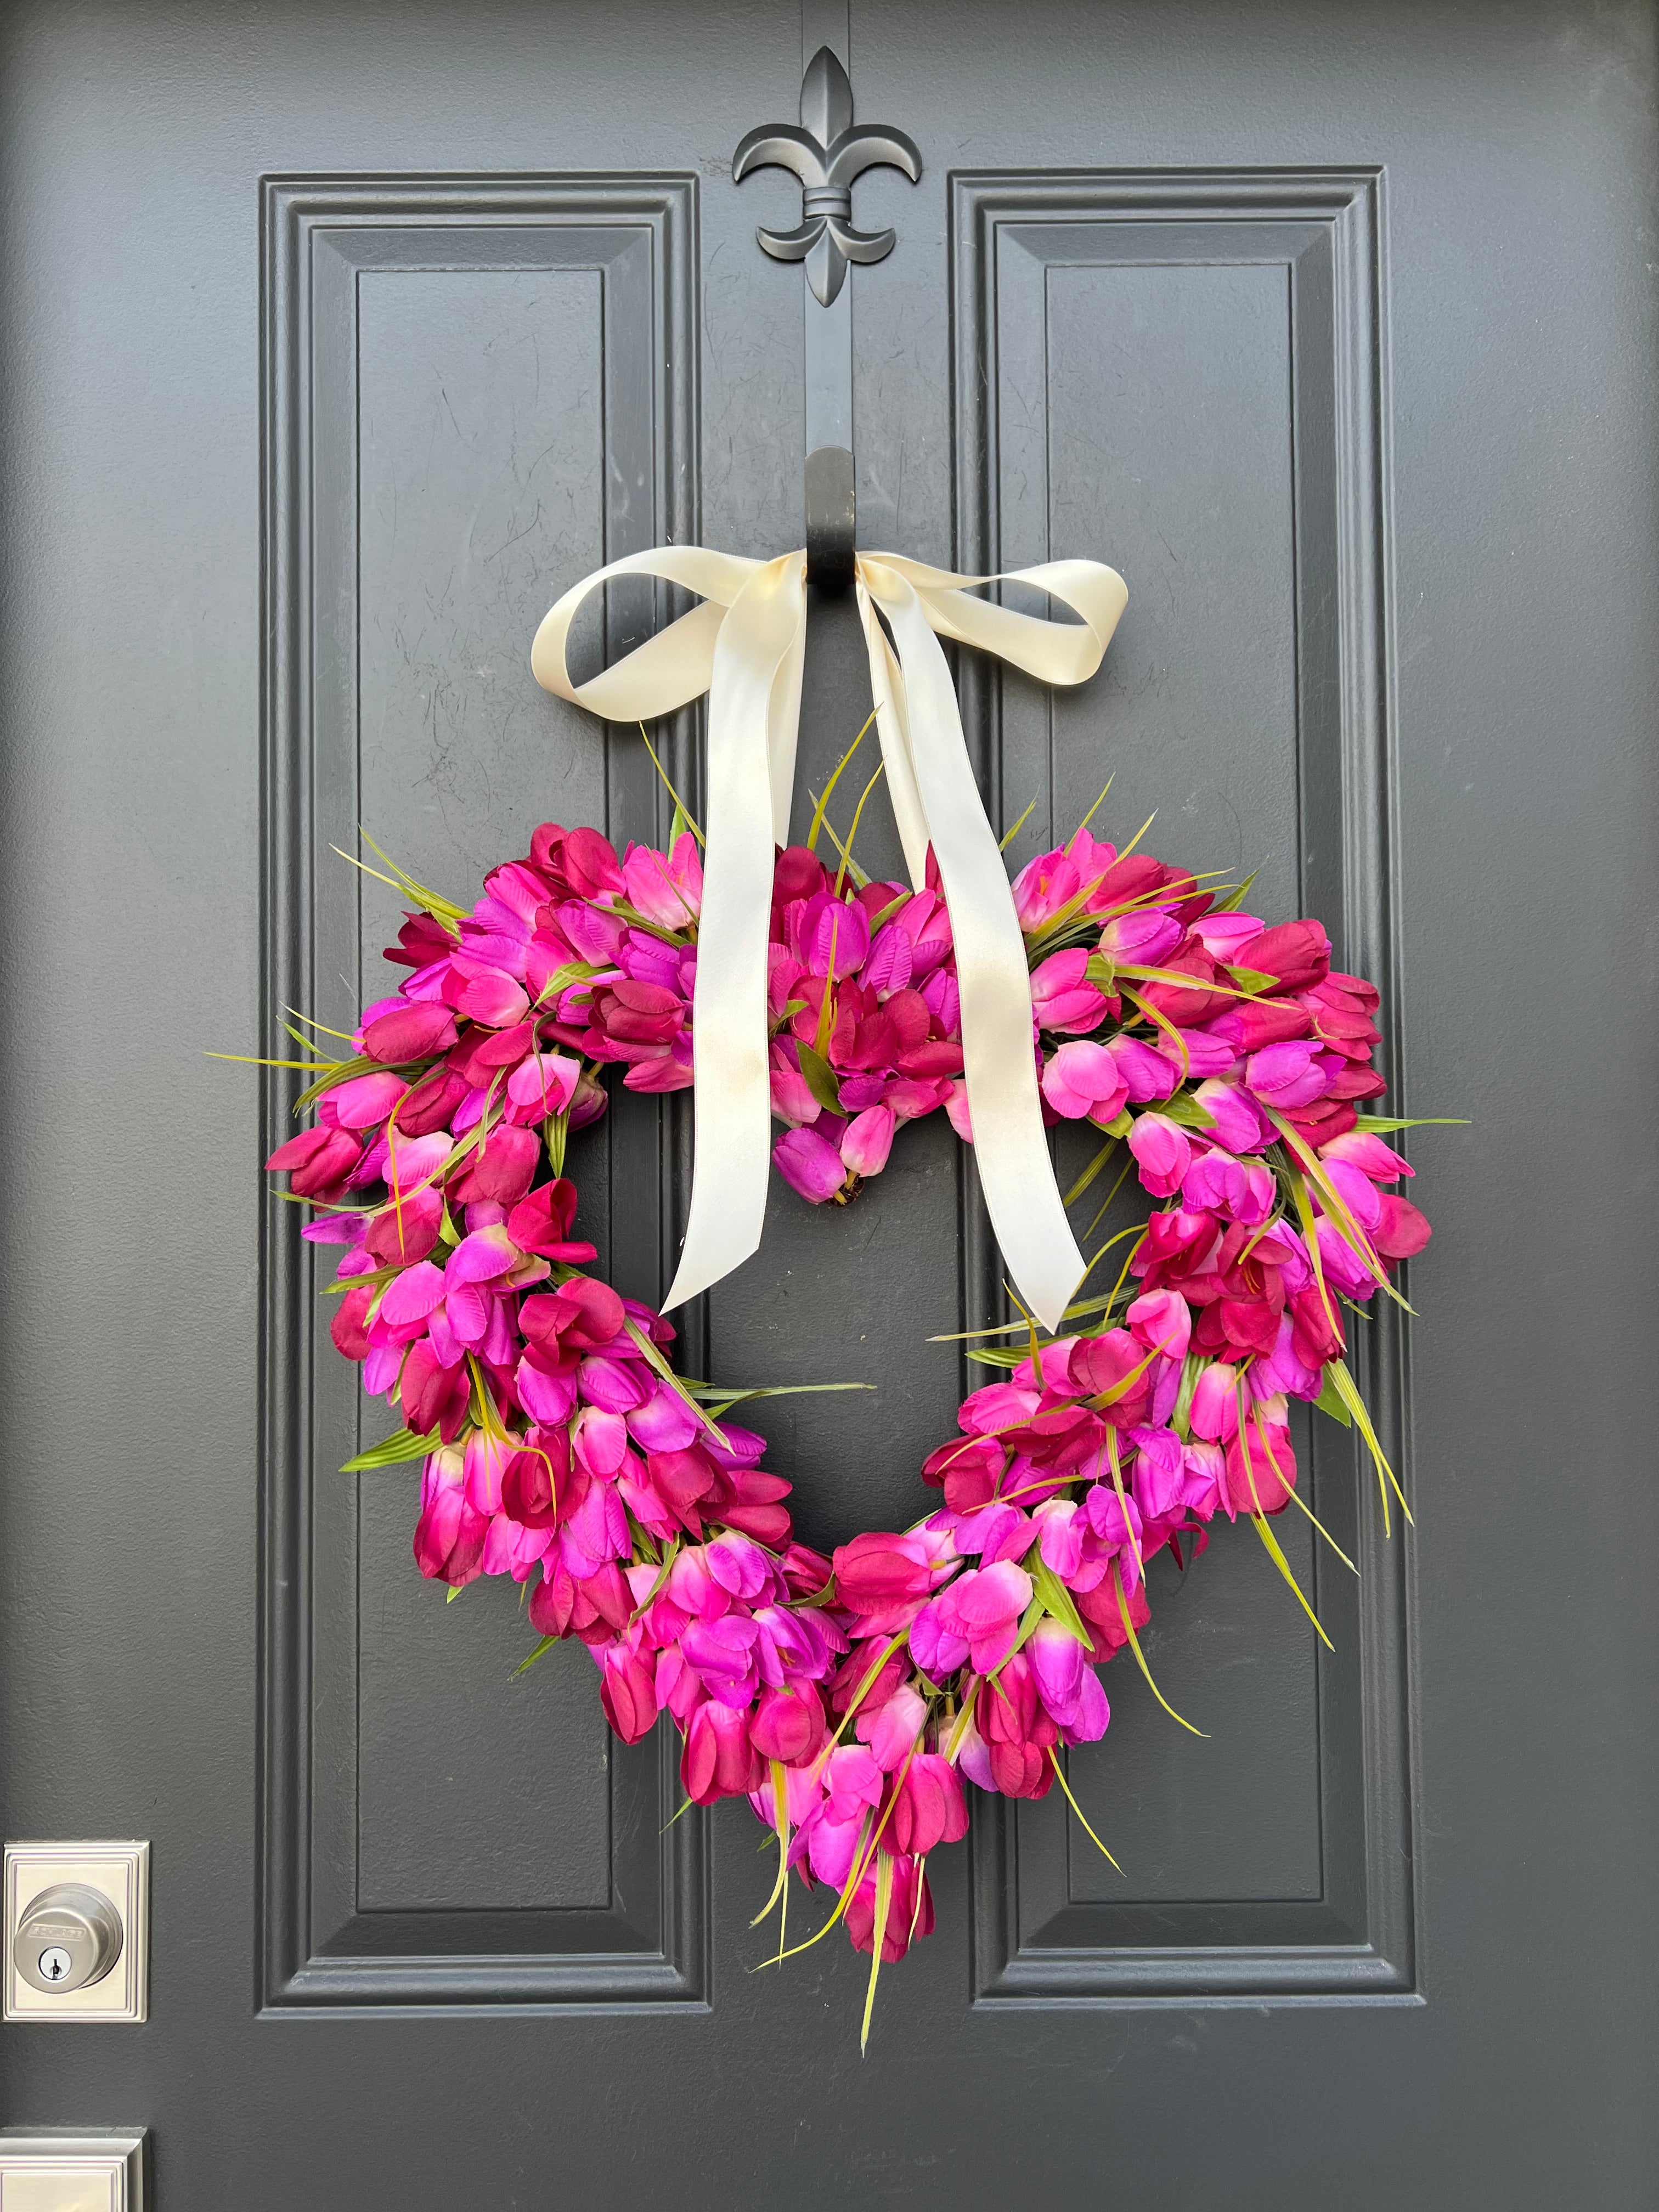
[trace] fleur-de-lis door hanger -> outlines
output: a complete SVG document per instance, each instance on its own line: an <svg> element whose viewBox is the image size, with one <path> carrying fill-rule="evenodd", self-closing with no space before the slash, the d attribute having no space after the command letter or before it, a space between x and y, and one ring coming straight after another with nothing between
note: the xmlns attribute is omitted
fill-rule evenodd
<svg viewBox="0 0 1659 2212"><path fill-rule="evenodd" d="M887 126L854 127L854 100L847 71L828 46L820 46L802 78L799 125L764 125L746 135L735 151L732 171L734 183L760 167L781 166L796 175L803 185L802 222L791 231L757 230L761 247L776 260L805 262L807 280L817 300L827 308L841 292L848 263L873 264L886 257L896 241L893 229L864 233L852 225L852 184L866 169L880 165L896 167L915 184L922 172L920 151L906 133Z"/></svg>

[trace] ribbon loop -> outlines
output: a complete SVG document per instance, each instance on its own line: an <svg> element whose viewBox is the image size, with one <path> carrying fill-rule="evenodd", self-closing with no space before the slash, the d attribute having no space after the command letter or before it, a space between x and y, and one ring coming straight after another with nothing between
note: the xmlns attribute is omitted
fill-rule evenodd
<svg viewBox="0 0 1659 2212"><path fill-rule="evenodd" d="M563 596L544 619L532 646L532 669L544 687L611 720L647 720L709 694L705 882L694 1000L695 1169L686 1237L667 1308L696 1295L753 1255L762 1239L770 1150L767 953L775 845L787 842L806 623L804 552L763 562L690 546L629 556L594 572ZM1121 577L1099 562L1066 559L988 578L962 575L886 552L858 555L854 575L890 796L913 887L922 888L930 844L939 866L955 945L969 1117L987 1209L1019 1294L1045 1326L1056 1330L1085 1268L1053 1175L1042 1117L1025 947L998 842L978 793L941 636L984 650L1048 684L1079 684L1097 671L1127 599ZM618 574L657 575L700 593L703 603L600 675L578 686L569 678L565 647L576 612L591 591ZM1060 624L969 595L977 586L1018 580L1065 603L1081 621Z"/></svg>

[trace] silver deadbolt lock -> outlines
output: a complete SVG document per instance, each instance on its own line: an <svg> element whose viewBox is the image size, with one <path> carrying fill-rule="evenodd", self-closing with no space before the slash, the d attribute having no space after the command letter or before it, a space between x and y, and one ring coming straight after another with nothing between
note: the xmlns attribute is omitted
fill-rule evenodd
<svg viewBox="0 0 1659 2212"><path fill-rule="evenodd" d="M68 1994L103 1979L118 1960L124 1942L121 1917L109 1897L85 1884L70 1882L53 1886L35 1895L20 1922L13 1942L13 1963L18 1974L31 1988L46 1994Z"/></svg>

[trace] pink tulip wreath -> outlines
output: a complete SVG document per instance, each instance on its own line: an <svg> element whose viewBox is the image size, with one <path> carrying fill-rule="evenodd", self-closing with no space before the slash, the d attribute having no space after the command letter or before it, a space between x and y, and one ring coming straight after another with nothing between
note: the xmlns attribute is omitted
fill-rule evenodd
<svg viewBox="0 0 1659 2212"><path fill-rule="evenodd" d="M674 1375L668 1322L589 1273L566 1139L605 1113L605 1070L637 1091L689 1086L701 875L696 837L678 817L667 853L544 824L526 859L496 867L469 914L398 878L415 905L387 957L410 971L398 991L365 1009L348 1059L307 1061L315 1121L268 1162L316 1212L302 1234L340 1247L332 1338L405 1425L353 1467L424 1461L414 1552L421 1573L458 1587L485 1575L529 1582L528 1620L544 1641L578 1636L593 1655L609 1724L631 1744L669 1711L684 1739L680 1773L694 1803L743 1795L778 1838L777 1901L791 1869L825 1885L873 1975L933 1925L926 1859L969 1825L963 1778L1017 1799L1066 1787L1060 1748L1102 1737L1109 1711L1097 1668L1127 1646L1145 1674L1146 1562L1164 1547L1203 1548L1215 1513L1248 1516L1290 1580L1271 1521L1299 1497L1286 1404L1299 1397L1358 1427L1376 1460L1386 1521L1391 1476L1345 1362L1344 1306L1362 1307L1431 1234L1425 1216L1392 1188L1413 1171L1383 1136L1406 1125L1361 1110L1381 1096L1374 987L1334 970L1317 921L1266 926L1179 869L1079 833L1023 870L1012 889L1029 953L1044 1111L1103 1133L1096 1173L1121 1143L1157 1210L1113 1243L1110 1289L1085 1284L1057 1340L1025 1326L981 1334L973 1356L995 1371L921 1469L937 1508L904 1533L862 1532L828 1559L793 1540L787 1480L763 1468L763 1439L723 1418L721 1393ZM915 894L793 848L776 859L769 1000L777 1168L805 1202L844 1203L884 1166L901 1126L940 1109L968 1136L950 919L936 884Z"/></svg>

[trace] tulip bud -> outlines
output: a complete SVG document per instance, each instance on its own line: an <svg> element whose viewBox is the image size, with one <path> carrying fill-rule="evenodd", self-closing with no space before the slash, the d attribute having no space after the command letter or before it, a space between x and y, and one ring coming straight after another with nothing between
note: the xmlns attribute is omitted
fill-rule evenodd
<svg viewBox="0 0 1659 2212"><path fill-rule="evenodd" d="M762 1758L750 1741L745 1714L713 1700L698 1706L687 1726L681 1764L682 1784L693 1803L711 1804L722 1796L744 1794L761 1787L766 1774Z"/></svg>
<svg viewBox="0 0 1659 2212"><path fill-rule="evenodd" d="M750 1724L750 1738L760 1756L788 1765L799 1765L817 1755L825 1731L824 1713L817 1690L809 1683L770 1689L763 1692Z"/></svg>
<svg viewBox="0 0 1659 2212"><path fill-rule="evenodd" d="M942 1753L919 1753L913 1759L895 1793L889 1827L889 1838L895 1853L922 1857L941 1843L957 1841L967 1833L969 1820L964 1791L957 1771Z"/></svg>
<svg viewBox="0 0 1659 2212"><path fill-rule="evenodd" d="M614 1651L606 1653L601 1663L600 1697L606 1717L615 1732L628 1744L636 1743L653 1727L659 1710L655 1692L653 1672L636 1651L619 1656Z"/></svg>
<svg viewBox="0 0 1659 2212"><path fill-rule="evenodd" d="M861 1176L874 1176L886 1165L890 1151L896 1120L890 1108L878 1104L858 1115L848 1126L840 1143L841 1158L848 1170Z"/></svg>
<svg viewBox="0 0 1659 2212"><path fill-rule="evenodd" d="M836 1551L833 1561L840 1601L856 1613L874 1613L925 1599L933 1586L926 1539L865 1532Z"/></svg>

